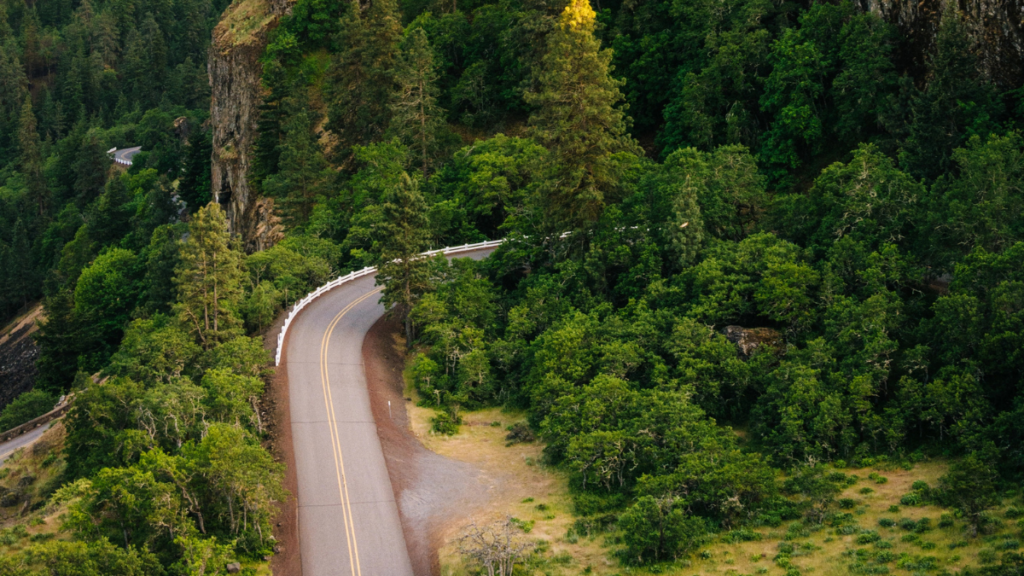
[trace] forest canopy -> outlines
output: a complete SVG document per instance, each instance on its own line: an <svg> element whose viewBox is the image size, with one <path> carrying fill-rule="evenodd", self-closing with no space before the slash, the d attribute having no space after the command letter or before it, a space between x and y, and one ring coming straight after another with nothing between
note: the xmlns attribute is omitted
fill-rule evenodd
<svg viewBox="0 0 1024 576"><path fill-rule="evenodd" d="M955 462L936 497L959 508L977 530L1000 482L1020 482L1024 471L1024 88L996 83L980 67L987 46L974 21L951 7L943 13L922 67L908 64L909 33L849 2L498 0L298 0L271 30L260 58L262 92L249 182L258 195L272 199L286 237L266 250L246 255L211 192L207 49L227 0L0 0L0 313L8 319L41 297L45 308L36 392L9 412L75 388L62 487L52 497L71 509L66 526L86 553L141 566L134 573L188 574L233 557L261 558L269 549L270 506L282 497L281 469L261 445L266 433L259 407L267 358L260 335L288 305L333 277L369 265L379 266L386 305L403 320L414 381L440 432L456 430L461 410L500 405L525 411L550 463L568 471L579 516L611 515L627 532L621 559L629 563L661 562L691 553L704 534L806 516L819 523L835 491L819 466L946 457ZM484 262L417 258L431 248L501 238L504 244ZM142 145L130 170L113 168L106 150ZM958 493L974 481L979 488L972 499Z"/></svg>

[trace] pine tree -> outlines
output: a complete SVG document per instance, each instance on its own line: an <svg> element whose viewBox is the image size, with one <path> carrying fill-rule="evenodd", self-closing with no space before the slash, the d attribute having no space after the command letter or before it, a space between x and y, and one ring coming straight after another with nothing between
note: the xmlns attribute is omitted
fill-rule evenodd
<svg viewBox="0 0 1024 576"><path fill-rule="evenodd" d="M934 179L951 167L953 150L962 145L971 133L985 133L996 127L991 117L995 113L996 99L991 85L982 78L977 57L972 50L972 43L967 24L951 3L944 13L936 37L936 53L929 63L929 79L925 92L918 94L912 105L913 120L910 125L908 137L900 153L900 160L906 170L916 177Z"/></svg>
<svg viewBox="0 0 1024 576"><path fill-rule="evenodd" d="M26 179L29 194L37 206L40 217L44 218L48 215L50 200L49 193L42 170L42 161L40 147L40 143L35 116L32 109L31 98L26 98L22 110L18 135L20 152L19 169Z"/></svg>
<svg viewBox="0 0 1024 576"><path fill-rule="evenodd" d="M622 83L610 75L611 50L600 50L600 41L594 37L595 13L587 0L573 0L564 10L556 27L549 35L537 91L526 94L527 102L537 108L530 119L532 136L552 152L553 158L546 170L543 203L546 212L555 219L555 226L575 228L595 221L601 212L606 196L616 186L619 176L618 164L612 156L619 152L639 153L639 148L627 133L628 120L623 111L615 106L624 99L619 89Z"/></svg>
<svg viewBox="0 0 1024 576"><path fill-rule="evenodd" d="M75 180L73 187L79 207L83 208L102 193L105 185L108 166L110 162L101 143L95 134L89 133L83 139L74 163Z"/></svg>
<svg viewBox="0 0 1024 576"><path fill-rule="evenodd" d="M402 34L402 27L396 0L372 0L364 13L360 13L357 2L344 20L337 43L345 47L335 58L329 73L329 129L337 136L339 153L344 160L350 155L353 146L369 144L379 140L389 124L391 95L394 90L394 67Z"/></svg>
<svg viewBox="0 0 1024 576"><path fill-rule="evenodd" d="M327 193L331 175L331 171L322 151L316 132L319 116L308 105L307 99L301 96L285 99L284 106L288 112L283 125L283 139L279 147L278 173L268 178L263 185L266 193L274 197L281 207L287 224L293 227L301 226L308 221L317 199Z"/></svg>
<svg viewBox="0 0 1024 576"><path fill-rule="evenodd" d="M398 184L390 188L384 199L381 218L374 232L373 250L378 267L377 284L384 286L382 302L388 308L396 311L404 320L407 344L411 346L413 334L410 313L418 298L429 286L428 268L429 260L419 256L428 246L429 234L428 207L416 181L403 172Z"/></svg>
<svg viewBox="0 0 1024 576"><path fill-rule="evenodd" d="M401 54L396 65L395 74L397 89L393 96L391 107L392 117L389 132L400 139L416 152L425 178L430 172L430 158L436 149L438 132L444 127L444 110L437 105L437 75L433 52L423 28L417 28L409 32L403 42Z"/></svg>
<svg viewBox="0 0 1024 576"><path fill-rule="evenodd" d="M183 172L179 182L178 191L179 196L184 200L190 212L194 212L211 201L212 188L211 177L212 140L210 131L201 130L191 136L186 148Z"/></svg>
<svg viewBox="0 0 1024 576"><path fill-rule="evenodd" d="M0 47L0 166L14 159L18 126L23 104L28 93L27 86L27 79L20 61L17 55L19 51L16 41L12 38L8 38Z"/></svg>
<svg viewBox="0 0 1024 576"><path fill-rule="evenodd" d="M242 322L237 316L238 305L242 297L241 281L242 277L241 254L231 247L226 217L219 205L212 203L197 212L190 223L188 239L180 247L180 263L176 269L174 281L178 290L178 301L175 308L179 318L205 349L209 349L237 334Z"/></svg>

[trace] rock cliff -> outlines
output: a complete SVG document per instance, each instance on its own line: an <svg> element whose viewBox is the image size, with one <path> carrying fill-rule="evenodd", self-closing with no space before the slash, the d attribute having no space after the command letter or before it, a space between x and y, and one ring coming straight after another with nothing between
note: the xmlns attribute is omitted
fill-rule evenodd
<svg viewBox="0 0 1024 576"><path fill-rule="evenodd" d="M933 51L934 41L942 14L950 3L961 12L971 27L984 73L1003 88L1013 88L1024 84L1024 0L855 0L862 9L876 13L897 27L906 40L905 65L921 74L925 69L925 55Z"/></svg>
<svg viewBox="0 0 1024 576"><path fill-rule="evenodd" d="M208 67L212 92L211 121L213 128L212 197L224 207L233 233L239 235L247 252L259 251L272 245L281 237L282 230L273 210L273 201L268 198L257 198L249 186L248 176L256 134L258 111L261 95L261 81L262 67L259 60L266 46L268 33L290 8L293 0L235 0L227 10L214 31Z"/></svg>

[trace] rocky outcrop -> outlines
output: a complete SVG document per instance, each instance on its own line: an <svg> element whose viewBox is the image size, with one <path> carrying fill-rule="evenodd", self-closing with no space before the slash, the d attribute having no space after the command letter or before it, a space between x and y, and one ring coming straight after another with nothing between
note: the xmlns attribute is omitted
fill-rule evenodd
<svg viewBox="0 0 1024 576"><path fill-rule="evenodd" d="M256 138L258 111L262 90L261 83L262 67L259 60L266 46L268 33L290 8L293 0L236 0L227 10L214 31L208 66L212 95L210 119L213 129L212 182L213 199L224 207L233 233L240 235L247 251L251 252L268 247L280 238L280 225L273 216L272 202L260 201L250 188L248 178L252 157L252 148Z"/></svg>
<svg viewBox="0 0 1024 576"><path fill-rule="evenodd" d="M8 326L0 336L0 409L6 406L15 398L22 393L32 389L37 373L35 362L39 355L39 348L31 335L37 331L36 321L41 318L42 306L38 305L29 312Z"/></svg>
<svg viewBox="0 0 1024 576"><path fill-rule="evenodd" d="M741 357L746 360L757 350L763 348L770 348L776 351L780 351L784 344L782 336L778 331L768 328L746 328L739 326L727 326L722 331L723 335L731 342L735 344Z"/></svg>
<svg viewBox="0 0 1024 576"><path fill-rule="evenodd" d="M970 26L977 43L981 66L985 75L1004 88L1020 86L1024 81L1024 0L957 0L952 6L961 12ZM919 73L925 71L925 55L933 53L936 33L943 13L953 0L855 0L862 10L874 12L896 26L906 40L907 46L900 56L907 59L903 64Z"/></svg>

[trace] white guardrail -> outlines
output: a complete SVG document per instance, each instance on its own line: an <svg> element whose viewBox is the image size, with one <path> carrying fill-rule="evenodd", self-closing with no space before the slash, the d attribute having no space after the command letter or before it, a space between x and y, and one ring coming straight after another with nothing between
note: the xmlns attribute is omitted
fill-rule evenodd
<svg viewBox="0 0 1024 576"><path fill-rule="evenodd" d="M376 267L368 267L361 270L352 272L329 282L295 303L285 321L278 338L275 360L275 366L280 365L284 341L289 327L292 322L302 309L314 300L326 292L346 283L376 273ZM473 244L467 244L462 246L450 247L425 252L420 256L431 257L440 254L450 255L475 251L482 249L497 247L505 240L494 240Z"/></svg>

